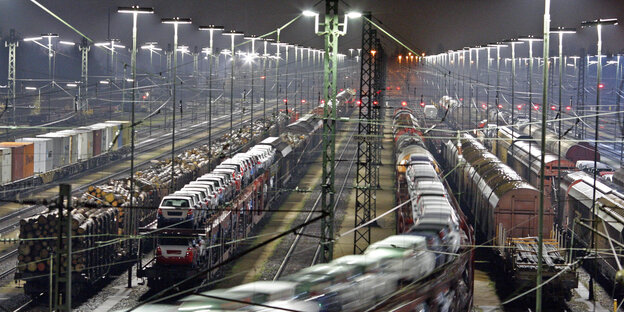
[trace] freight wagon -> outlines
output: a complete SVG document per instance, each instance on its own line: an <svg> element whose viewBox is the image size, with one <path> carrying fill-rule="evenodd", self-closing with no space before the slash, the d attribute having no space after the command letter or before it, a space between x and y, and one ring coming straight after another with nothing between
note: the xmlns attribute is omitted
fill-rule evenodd
<svg viewBox="0 0 624 312"><path fill-rule="evenodd" d="M595 181L596 188L595 201L593 201L594 195L594 180L592 176L582 171L567 173L561 181L560 195L564 204L564 214L562 226L566 231L568 243L580 248L587 248L586 252L577 251L574 255L582 255L586 253L593 253L592 244L592 238L595 239L595 246L603 256L599 256L597 261L591 261L592 265L597 267L598 273L612 285L617 281L616 275L620 269L619 263L622 263L621 250L624 243L624 192L616 186L600 180ZM596 220L595 233L592 229L594 225L591 220Z"/></svg>
<svg viewBox="0 0 624 312"><path fill-rule="evenodd" d="M131 130L129 121L108 121L89 126L37 135L33 138L22 138L15 140L18 142L5 142L2 147L2 155L11 155L11 151L3 148L15 149L15 156L8 157L0 157L2 172L0 176L0 190L7 199L17 196L24 188L30 188L61 179L80 172L100 166L113 160L119 159L129 152L130 136ZM25 154L20 146L28 143L33 147L26 147ZM18 155L28 155L24 158Z"/></svg>
<svg viewBox="0 0 624 312"><path fill-rule="evenodd" d="M462 202L475 221L480 240L496 246L493 251L501 263L501 267L517 289L527 289L533 287L535 282L535 266L527 263L526 252L519 248L521 240L535 249L535 241L530 239L538 234L539 191L524 180L521 176L491 153L480 143L470 135L464 134L458 143L449 141L442 147L447 170L451 170L450 179L456 186L461 186ZM556 279L543 289L555 299L569 298L571 289L576 287L577 279L575 268L566 261L565 255L556 256L552 254L544 257L545 263L554 263L545 267L543 275L545 280L563 271ZM549 203L544 202L544 214L543 233L547 236L551 233L555 219L554 209ZM551 261L550 257L556 260Z"/></svg>

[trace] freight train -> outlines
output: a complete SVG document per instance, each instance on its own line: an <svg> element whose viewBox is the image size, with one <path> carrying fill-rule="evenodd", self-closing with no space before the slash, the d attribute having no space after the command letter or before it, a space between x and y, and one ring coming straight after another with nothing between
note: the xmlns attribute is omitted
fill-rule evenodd
<svg viewBox="0 0 624 312"><path fill-rule="evenodd" d="M393 235L370 245L362 255L347 255L325 264L318 264L284 277L275 282L258 281L226 289L211 290L182 299L179 311L229 310L256 311L254 306L261 305L303 311L361 311L366 310L395 311L469 311L472 306L473 258L471 248L473 241L473 233L447 186L439 176L439 169L435 160L423 146L420 135L414 130L404 132L415 119L407 108L395 111L394 133L400 133L395 141L395 151L397 155L397 173L399 188L397 192L397 204L408 208L399 210L396 226L400 235ZM409 216L401 218L402 213Z"/></svg>
<svg viewBox="0 0 624 312"><path fill-rule="evenodd" d="M493 251L502 263L501 267L514 284L514 289L528 289L534 286L537 272L537 260L534 255L537 250L539 191L524 179L515 171L500 160L471 135L463 134L458 142L449 141L441 148L446 170L450 170L449 177L463 196L461 200L475 221L476 231L483 243L494 246ZM559 242L552 239L544 239L543 261L546 265L543 271L544 280L558 276L543 288L545 292L550 294L554 300L571 297L571 289L576 288L578 281L574 266L570 264L566 255L559 247ZM552 234L555 217L554 207L548 202L544 202L544 219L542 231L547 238Z"/></svg>
<svg viewBox="0 0 624 312"><path fill-rule="evenodd" d="M567 248L571 246L588 250L568 255L568 260L590 253L592 237L596 240L596 246L607 253L615 251L624 242L623 232L624 224L623 184L618 185L617 176L614 183L601 179L596 180L596 218L600 221L597 229L599 233L592 236L591 221L593 197L593 176L578 169L574 162L586 160L593 163L593 148L584 142L562 141L561 157L545 151L544 172L544 188L545 202L554 208L556 233ZM539 181L541 161L541 148L531 136L526 135L527 126L521 126L522 131L512 133L509 127L503 126L496 131L486 130L483 136L489 144L491 151L512 168L535 187L539 187ZM598 258L595 264L601 277L612 285L616 281L616 275L620 268L616 259L612 255ZM548 150L558 149L558 143L551 133L546 136L552 140L547 144ZM611 238L611 243L605 235Z"/></svg>
<svg viewBox="0 0 624 312"><path fill-rule="evenodd" d="M131 128L129 121L108 121L87 126L79 127L69 130L56 131L38 135L33 138L22 138L15 140L18 142L0 142L0 190L6 198L11 198L27 187L31 187L47 183L103 164L111 160L120 158L129 152Z"/></svg>
<svg viewBox="0 0 624 312"><path fill-rule="evenodd" d="M226 260L233 256L238 247L250 234L265 217L269 208L275 205L281 189L291 180L296 178L294 168L315 155L319 141L318 132L321 128L321 120L310 114L289 125L279 137L269 137L252 147L246 153L239 153L226 160L213 171L200 177L183 188L192 185L215 186L215 195L231 187L235 190L224 199L225 204L208 208L208 215L204 218L198 213L195 227L189 217L193 215L192 205L187 203L188 195L175 193L164 198L159 208L159 217L164 216L172 221L167 223L155 222L142 229L141 233L154 237L156 248L155 256L146 267L139 271L139 277L146 277L150 288L161 288L195 275L199 272ZM210 279L220 272L214 271L209 273ZM229 163L230 171L226 171L224 163ZM244 179L247 174L249 179Z"/></svg>
<svg viewBox="0 0 624 312"><path fill-rule="evenodd" d="M131 224L143 229L153 227L157 222L159 211L158 207L164 197L170 194L170 190L180 190L179 195L197 197L224 186L224 178L211 184L193 182L213 170L221 161L226 160L226 154L265 139L259 144L276 153L270 161L254 168L253 180L240 185L228 200L215 207L213 198L206 197L194 202L199 210L191 212L199 221L195 227L190 227L181 221L182 226L171 230L178 234L192 235L196 247L201 242L205 248L215 236L221 245L206 249L203 259L198 258L201 252L188 249L191 265L184 266L188 271L197 269L198 260L204 261L202 266L216 258L219 262L232 255L238 246L230 240L242 234L245 238L264 215L267 207L274 204L280 197L279 189L284 187L291 179L297 179L300 170L291 170L302 162L320 142L320 136L310 134L319 130L322 124L318 116L308 115L287 126L288 115L280 114L268 122L269 128L255 136L255 141L249 142L249 131L237 131L232 138L227 135L214 142L210 150L207 145L177 154L173 168L169 160L154 161L150 167L137 171L133 192L129 187L129 179L113 179L104 184L92 186L81 196L73 201L75 206L71 216L72 220L73 250L71 268L61 268L72 271L72 296L79 299L82 291L93 287L98 281L115 275L118 270L136 262L138 250L146 251L152 238L158 243L162 243L158 235L140 236L142 244L131 243L127 236L140 233ZM24 290L27 295L36 296L49 291L50 257L54 244L54 239L39 239L57 236L56 226L59 220L56 211L52 209L39 215L20 221L20 245L18 249L18 264L15 279L25 281ZM338 106L344 114L348 114L353 100L353 92L342 92L338 99ZM251 169L250 159L254 159L263 148L254 148L243 162ZM146 269L156 262L157 256L139 273L148 274ZM226 170L232 169L227 160L219 169ZM241 176L232 176L233 180L243 181ZM130 194L136 194L130 206ZM157 279L151 281L151 285L159 285ZM256 121L256 126L262 125L263 121Z"/></svg>

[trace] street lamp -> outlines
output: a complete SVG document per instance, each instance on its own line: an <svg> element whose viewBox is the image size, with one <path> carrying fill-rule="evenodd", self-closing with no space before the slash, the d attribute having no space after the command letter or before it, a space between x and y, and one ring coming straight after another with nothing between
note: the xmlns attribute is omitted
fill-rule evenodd
<svg viewBox="0 0 624 312"><path fill-rule="evenodd" d="M134 162L135 140L135 112L137 80L136 77L136 64L137 42L137 22L139 14L153 14L154 12L153 8L134 6L129 7L118 7L118 13L128 14L132 14L133 18L132 35L133 42L131 56L132 84L131 126L131 136L130 183L131 194L130 197L130 206L133 207L134 189ZM129 214L130 224L127 224L126 229L130 235L135 235L137 221L134 209L130 209ZM132 285L131 269L129 266L128 271L127 287L131 289ZM140 268L139 262L141 258L137 252L137 272ZM128 241L132 250L135 249L131 241Z"/></svg>
<svg viewBox="0 0 624 312"><path fill-rule="evenodd" d="M263 130L266 131L266 89L267 73L266 62L270 55L267 50L268 44L270 42L274 40L270 38L264 38L263 41L263 79L262 77L263 83Z"/></svg>
<svg viewBox="0 0 624 312"><path fill-rule="evenodd" d="M516 39L511 39L506 41L506 43L510 44L512 49L511 60L512 71L511 72L511 129L511 135L513 141L514 133L514 127L515 123L514 118L514 114L516 106L515 105L515 84L516 74L515 67L516 69L515 60L515 48L516 44L521 44L525 43ZM512 158L513 156L514 150L512 147Z"/></svg>
<svg viewBox="0 0 624 312"><path fill-rule="evenodd" d="M230 36L231 42L231 64L230 87L230 139L233 139L233 108L234 102L233 104L234 90L234 78L235 56L235 37L239 36L243 36L244 33L233 30L231 30L221 35ZM230 146L230 156L232 155L233 151ZM241 108L241 115L242 113L242 106Z"/></svg>
<svg viewBox="0 0 624 312"><path fill-rule="evenodd" d="M111 74L115 79L116 75L116 64L114 63L115 49L116 48L120 48L124 50L125 46L117 43L121 41L118 39L108 39L108 40L104 42L100 42L93 44L97 47L101 47L111 51L110 65L108 66L110 71L110 68L112 65L113 69L111 70Z"/></svg>
<svg viewBox="0 0 624 312"><path fill-rule="evenodd" d="M497 128L499 125L498 123L500 111L499 109L500 83L500 48L502 47L506 47L508 46L501 42L497 42L495 43L488 44L489 47L495 47L497 51L497 57L496 61L497 65L496 86L495 102L495 106L497 111Z"/></svg>
<svg viewBox="0 0 624 312"><path fill-rule="evenodd" d="M171 161L171 177L170 190L172 193L175 189L174 183L175 181L175 127L176 101L176 95L177 73L177 52L176 54L178 43L178 26L181 24L191 24L192 22L190 18L185 18L176 17L172 18L164 18L160 21L164 24L170 24L174 26L174 37L173 58L172 75L173 79L172 92L172 138Z"/></svg>
<svg viewBox="0 0 624 312"><path fill-rule="evenodd" d="M209 25L207 26L200 26L199 30L209 32L209 46L206 54L209 58L209 71L208 100L207 107L208 113L207 118L208 124L208 128L209 152L208 150L209 158L209 168L211 168L212 154L212 142L211 138L212 130L212 86L213 76L212 78L214 52L213 47L214 31L221 31L225 28L222 26Z"/></svg>
<svg viewBox="0 0 624 312"><path fill-rule="evenodd" d="M580 24L582 28L591 27L597 27L597 75L596 96L595 121L595 126L594 159L593 190L592 203L595 203L596 198L596 174L599 132L598 131L600 104L600 91L602 87L601 83L602 65L602 57L601 53L602 47L602 26L617 25L619 21L615 18L609 19L601 19L590 21L584 21ZM590 277L590 300L594 299L594 286L593 273ZM592 222L592 227L594 230L591 234L591 245L596 248L594 232L598 222ZM592 214L595 215L595 204L592 204Z"/></svg>
<svg viewBox="0 0 624 312"><path fill-rule="evenodd" d="M559 108L558 109L558 153L557 155L560 159L561 155L561 144L562 134L561 130L562 122L562 88L563 66L564 62L563 53L563 34L572 34L576 33L576 29L574 28L555 27L550 29L550 33L559 34L559 74L558 103ZM562 210L561 201L557 199L557 215ZM561 174L559 171L557 180L558 186L561 182ZM544 131L544 129L541 130Z"/></svg>
<svg viewBox="0 0 624 312"><path fill-rule="evenodd" d="M251 142L253 139L253 129L254 107L254 65L253 61L257 54L255 48L255 41L262 39L254 35L244 37L245 40L251 41L252 47L251 52L247 56L246 60L250 63L251 69L251 100L250 109L251 113L250 122L250 128Z"/></svg>
<svg viewBox="0 0 624 312"><path fill-rule="evenodd" d="M479 74L480 70L479 63L479 52L484 49L486 49L479 45L472 48L470 49L475 51L476 61L476 68L477 72L476 73L475 94L475 104L476 102L475 109L475 125L479 124L478 123L478 114L479 94Z"/></svg>
<svg viewBox="0 0 624 312"><path fill-rule="evenodd" d="M533 42L542 41L544 40L540 37L538 37L531 35L527 35L529 36L520 37L519 40L529 42L529 77L528 81L529 87L529 134L531 134L532 126L532 111L534 108L534 104L532 98L532 92L533 70L534 66L533 64L534 60L533 53Z"/></svg>

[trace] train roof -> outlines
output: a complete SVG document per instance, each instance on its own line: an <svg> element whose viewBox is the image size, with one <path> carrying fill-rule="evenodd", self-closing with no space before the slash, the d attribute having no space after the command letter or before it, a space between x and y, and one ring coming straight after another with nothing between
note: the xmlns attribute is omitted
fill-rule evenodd
<svg viewBox="0 0 624 312"><path fill-rule="evenodd" d="M515 141L507 153L513 153L514 158L520 161L531 168L532 172L539 173L541 165L541 147L539 147L537 143L526 141ZM561 158L554 154L545 151L544 158L545 166L566 169L572 169L576 166L574 163L564 158Z"/></svg>
<svg viewBox="0 0 624 312"><path fill-rule="evenodd" d="M587 142L581 141L571 135L567 134L559 140L559 137L553 130L547 128L546 133L546 150L552 153L558 153L559 149L559 141L561 142L561 155L574 162L578 160L593 160L595 150L593 146ZM535 139L541 139L541 126L533 124L529 126L528 124L520 126L520 130L525 134L529 135ZM599 151L597 154L597 160L601 159ZM536 141L541 144L541 140Z"/></svg>
<svg viewBox="0 0 624 312"><path fill-rule="evenodd" d="M292 152L292 148L285 142L279 137L268 137L259 143L259 145L267 145L271 146L281 153L284 158L287 155L291 152Z"/></svg>
<svg viewBox="0 0 624 312"><path fill-rule="evenodd" d="M473 180L478 180L479 187L484 193L489 200L492 207L497 207L499 200L508 194L516 193L514 191L528 192L532 194L538 193L537 189L525 181L518 173L502 162L494 155L489 152L484 146L470 135L466 134L461 138L462 148L462 154L465 160L470 163L470 167L466 169L473 178Z"/></svg>

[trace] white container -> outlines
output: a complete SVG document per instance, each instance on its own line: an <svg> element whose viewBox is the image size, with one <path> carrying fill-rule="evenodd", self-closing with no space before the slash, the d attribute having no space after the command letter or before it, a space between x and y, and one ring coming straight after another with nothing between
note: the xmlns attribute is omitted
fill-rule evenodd
<svg viewBox="0 0 624 312"><path fill-rule="evenodd" d="M12 156L10 148L0 148L0 184L3 184L11 182L12 172Z"/></svg>
<svg viewBox="0 0 624 312"><path fill-rule="evenodd" d="M52 139L52 159L53 168L55 169L69 164L70 138L68 135L61 134L55 133L46 133L48 134L37 135L36 138L47 138Z"/></svg>
<svg viewBox="0 0 624 312"><path fill-rule="evenodd" d="M78 161L85 161L89 159L89 158L93 156L93 134L91 130L77 129L72 130L77 133L78 139Z"/></svg>
<svg viewBox="0 0 624 312"><path fill-rule="evenodd" d="M77 163L78 159L78 153L79 149L78 144L78 134L76 131L72 130L64 130L57 132L59 134L69 136L70 141L69 156L69 164Z"/></svg>
<svg viewBox="0 0 624 312"><path fill-rule="evenodd" d="M75 129L76 131L87 132L87 136L88 144L89 144L87 154L88 152L88 158L92 158L94 155L94 144L95 146L94 139L95 141L93 130L88 127L81 127Z"/></svg>
<svg viewBox="0 0 624 312"><path fill-rule="evenodd" d="M30 142L34 143L34 173L43 173L49 171L53 169L53 139L49 138L22 138L17 140L17 142Z"/></svg>

